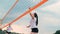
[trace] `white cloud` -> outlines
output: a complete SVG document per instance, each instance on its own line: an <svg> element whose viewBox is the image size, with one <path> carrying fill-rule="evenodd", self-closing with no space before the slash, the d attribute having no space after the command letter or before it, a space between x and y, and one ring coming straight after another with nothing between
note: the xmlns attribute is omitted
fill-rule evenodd
<svg viewBox="0 0 60 34"><path fill-rule="evenodd" d="M60 14L60 1L57 2L51 5L49 5L45 7L41 8L41 10L49 11L53 12L57 14Z"/></svg>
<svg viewBox="0 0 60 34"><path fill-rule="evenodd" d="M57 26L60 22L60 19L54 18L52 15L46 14L44 16L43 15L41 19L43 19L41 21L45 24L51 24L52 25L53 23L53 26Z"/></svg>

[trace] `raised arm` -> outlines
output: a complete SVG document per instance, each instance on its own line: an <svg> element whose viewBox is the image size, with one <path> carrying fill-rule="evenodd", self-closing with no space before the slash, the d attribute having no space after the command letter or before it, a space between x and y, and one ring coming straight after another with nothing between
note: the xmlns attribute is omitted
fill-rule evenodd
<svg viewBox="0 0 60 34"><path fill-rule="evenodd" d="M34 19L34 15L30 13L30 15L32 18L33 19Z"/></svg>

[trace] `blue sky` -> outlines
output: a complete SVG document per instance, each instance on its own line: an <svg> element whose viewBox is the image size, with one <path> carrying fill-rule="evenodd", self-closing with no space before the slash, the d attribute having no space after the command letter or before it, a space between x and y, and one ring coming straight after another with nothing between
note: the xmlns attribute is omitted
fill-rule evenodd
<svg viewBox="0 0 60 34"><path fill-rule="evenodd" d="M60 0L48 0L48 2L47 2L38 8L32 11L36 12L37 12L37 13L39 17L39 27L38 25L40 32L38 33L43 34L53 34L56 30L60 30L59 27L60 29ZM10 22L20 15L27 10L28 10L29 7L33 7L35 5L39 2L43 0L19 0L19 1L9 14L7 15L3 22L4 23ZM0 18L2 18L10 8L12 5L13 3L14 5L15 0L0 0ZM19 20L14 23L14 24L19 25L20 25L24 26L25 24L25 26L28 25L31 18L29 14L25 16Z"/></svg>

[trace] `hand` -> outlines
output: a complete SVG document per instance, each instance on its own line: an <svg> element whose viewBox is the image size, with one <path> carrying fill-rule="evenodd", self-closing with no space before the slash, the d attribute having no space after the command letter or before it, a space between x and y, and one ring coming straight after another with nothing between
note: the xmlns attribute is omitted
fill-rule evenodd
<svg viewBox="0 0 60 34"><path fill-rule="evenodd" d="M29 28L29 26L26 27Z"/></svg>
<svg viewBox="0 0 60 34"><path fill-rule="evenodd" d="M27 28L31 27L29 26L31 25L27 26Z"/></svg>

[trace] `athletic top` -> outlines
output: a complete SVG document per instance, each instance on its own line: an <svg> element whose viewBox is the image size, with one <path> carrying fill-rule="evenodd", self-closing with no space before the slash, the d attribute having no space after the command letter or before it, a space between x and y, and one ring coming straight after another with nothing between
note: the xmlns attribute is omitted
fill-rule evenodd
<svg viewBox="0 0 60 34"><path fill-rule="evenodd" d="M36 18L32 19L31 18L30 24L31 28L37 28L36 23Z"/></svg>
<svg viewBox="0 0 60 34"><path fill-rule="evenodd" d="M11 27L7 27L7 31L10 32L11 32L12 28Z"/></svg>

